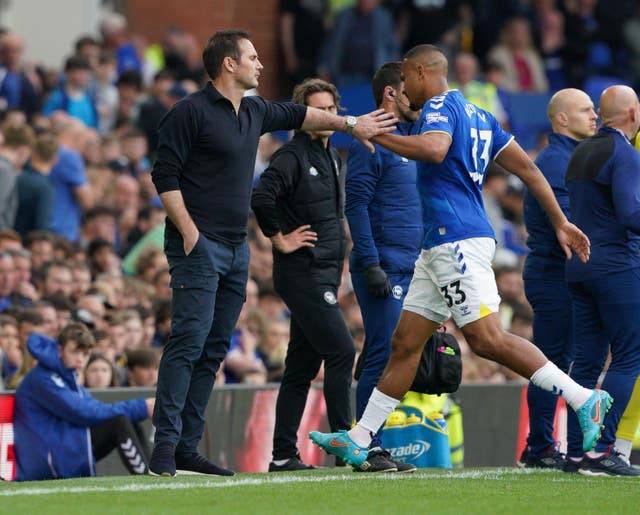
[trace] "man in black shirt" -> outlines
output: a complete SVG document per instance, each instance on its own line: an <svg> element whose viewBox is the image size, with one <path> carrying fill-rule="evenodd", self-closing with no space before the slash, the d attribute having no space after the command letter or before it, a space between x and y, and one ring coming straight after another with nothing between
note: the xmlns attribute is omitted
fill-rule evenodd
<svg viewBox="0 0 640 515"><path fill-rule="evenodd" d="M165 234L165 249L170 266L173 293L171 338L164 350L160 365L153 422L156 428L155 443L149 469L153 475L174 476L177 468L206 474L233 475L230 471L209 462L196 451L204 428L204 413L218 368L228 349L230 338L244 300L249 260L246 227L254 164L260 135L269 131L294 129L315 130L326 129L346 131L372 148L369 138L393 130L394 116L378 111L359 117L340 117L334 114L289 103L273 103L256 96L244 97L246 91L257 87L262 66L248 33L236 30L215 32L202 52L204 65L212 81L201 90L178 102L160 124L157 157L152 173L152 178L168 216Z"/></svg>
<svg viewBox="0 0 640 515"><path fill-rule="evenodd" d="M298 131L293 139L275 154L253 192L251 204L261 229L272 240L274 258L273 273L275 289L291 310L290 331L291 336L277 402L272 461L269 466L269 472L300 470L316 468L301 461L297 446L297 433L304 409L309 388L324 361L324 391L330 427L335 431L349 428L351 422L350 389L355 352L353 341L337 302L337 294L344 262L346 242L344 222L344 175L339 154L329 144L330 131ZM295 103L319 108L331 113L337 113L340 97L334 85L319 79L308 79L294 88L293 99Z"/></svg>

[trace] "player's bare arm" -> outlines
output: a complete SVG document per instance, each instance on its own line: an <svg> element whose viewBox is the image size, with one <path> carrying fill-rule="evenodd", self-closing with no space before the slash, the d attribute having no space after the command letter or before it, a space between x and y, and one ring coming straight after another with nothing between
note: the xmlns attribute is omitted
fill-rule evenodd
<svg viewBox="0 0 640 515"><path fill-rule="evenodd" d="M452 141L450 136L446 133L433 131L419 135L403 136L395 134L385 134L371 138L374 142L408 159L419 161L435 163L440 163L445 159Z"/></svg>
<svg viewBox="0 0 640 515"><path fill-rule="evenodd" d="M516 141L512 140L494 160L501 166L520 178L535 197L547 214L556 231L558 240L568 259L572 256L571 249L577 253L581 260L585 262L589 259L590 251L590 243L588 237L578 228L569 222L561 209L549 184L542 173Z"/></svg>

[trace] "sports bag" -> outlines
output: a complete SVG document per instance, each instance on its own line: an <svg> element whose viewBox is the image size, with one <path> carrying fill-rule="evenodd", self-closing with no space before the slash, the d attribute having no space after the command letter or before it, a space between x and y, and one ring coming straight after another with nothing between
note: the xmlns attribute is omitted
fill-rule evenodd
<svg viewBox="0 0 640 515"><path fill-rule="evenodd" d="M439 331L434 333L425 345L414 380L409 390L421 393L435 394L450 393L457 391L462 379L462 364L460 347L455 337L445 331Z"/></svg>

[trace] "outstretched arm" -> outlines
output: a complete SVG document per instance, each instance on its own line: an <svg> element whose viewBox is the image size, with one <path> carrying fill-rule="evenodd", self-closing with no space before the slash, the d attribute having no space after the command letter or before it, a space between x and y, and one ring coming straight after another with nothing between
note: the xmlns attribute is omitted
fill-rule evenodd
<svg viewBox="0 0 640 515"><path fill-rule="evenodd" d="M451 136L444 132L434 131L418 135L404 136L393 134L384 134L373 138L374 142L408 159L425 162L440 163L445 159L452 141Z"/></svg>
<svg viewBox="0 0 640 515"><path fill-rule="evenodd" d="M370 113L357 117L357 122L352 132L353 136L368 147L371 152L374 152L374 148L370 141L372 137L390 132L396 129L395 124L398 121L392 113L388 113L382 109L379 109ZM347 128L346 117L340 116L318 109L312 107L308 107L306 116L302 125L301 129L306 131L329 130L344 132L348 132Z"/></svg>

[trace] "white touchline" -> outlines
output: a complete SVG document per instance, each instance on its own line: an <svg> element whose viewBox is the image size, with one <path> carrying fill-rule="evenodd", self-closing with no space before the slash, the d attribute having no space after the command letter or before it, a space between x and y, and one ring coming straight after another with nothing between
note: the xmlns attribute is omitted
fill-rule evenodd
<svg viewBox="0 0 640 515"><path fill-rule="evenodd" d="M351 475L322 476L306 477L284 474L277 476L268 476L264 478L226 479L220 477L212 478L204 476L189 476L201 478L203 480L184 483L168 478L157 478L156 483L107 486L79 486L69 487L61 486L44 487L24 488L5 490L0 489L0 497L65 494L70 493L115 492L136 492L162 490L172 490L226 488L257 485L297 483L313 483L350 480L355 481L361 480L372 481L395 481L415 479L479 479L502 480L509 476L534 473L529 469L498 468L494 470L467 470L433 473L420 472L409 474L376 474L375 476ZM100 476L91 480L101 480Z"/></svg>

